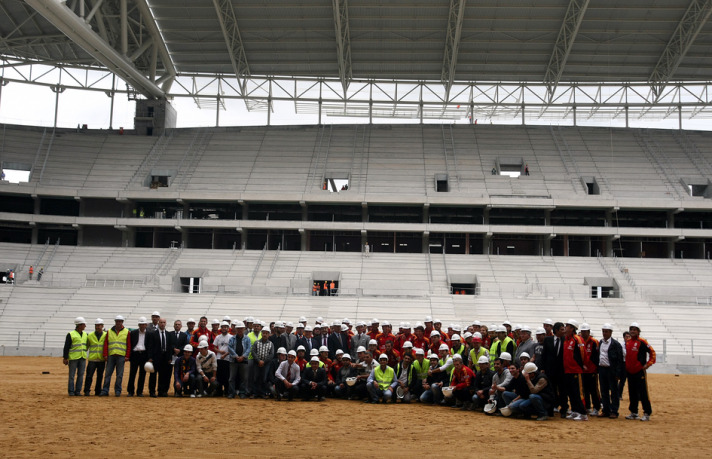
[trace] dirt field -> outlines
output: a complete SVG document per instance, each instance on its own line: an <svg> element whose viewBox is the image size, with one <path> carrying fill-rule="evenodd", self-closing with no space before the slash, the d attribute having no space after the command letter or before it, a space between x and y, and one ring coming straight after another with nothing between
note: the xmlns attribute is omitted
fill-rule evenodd
<svg viewBox="0 0 712 459"><path fill-rule="evenodd" d="M367 405L357 402L330 400L322 403L284 402L252 400L150 398L70 397L66 395L67 371L59 358L33 357L1 357L0 362L0 415L3 419L0 445L4 458L45 454L60 456L122 457L142 454L203 457L212 455L318 457L329 455L346 457L411 456L417 451L425 452L428 443L442 456L473 457L491 449L494 431L503 448L500 456L543 457L576 455L599 456L657 457L663 454L673 457L703 457L712 453L707 430L712 424L712 376L651 375L650 382L654 415L650 423L595 418L584 424L557 418L542 422L490 417L477 413L419 405ZM627 402L624 398L620 413L626 413ZM202 429L206 436L195 437ZM201 447L211 442L213 449ZM129 376L127 364L124 380Z"/></svg>

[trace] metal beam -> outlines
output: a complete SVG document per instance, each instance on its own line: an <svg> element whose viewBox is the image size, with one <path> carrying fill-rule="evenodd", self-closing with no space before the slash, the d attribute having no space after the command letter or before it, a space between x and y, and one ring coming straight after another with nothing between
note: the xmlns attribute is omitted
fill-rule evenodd
<svg viewBox="0 0 712 459"><path fill-rule="evenodd" d="M339 76L345 95L352 78L352 73L351 54L348 9L347 0L333 0L333 8L335 32L337 49L337 55L339 71Z"/></svg>
<svg viewBox="0 0 712 459"><path fill-rule="evenodd" d="M240 34L235 13L230 0L213 0L214 5L218 18L225 42L228 48L233 69L241 91L245 95L247 79L250 75L250 71Z"/></svg>
<svg viewBox="0 0 712 459"><path fill-rule="evenodd" d="M679 23L662 53L656 66L649 79L656 101L661 97L666 86L672 77L699 33L712 13L712 0L692 0L688 8Z"/></svg>
<svg viewBox="0 0 712 459"><path fill-rule="evenodd" d="M454 81L457 63L458 51L462 30L466 0L451 0L446 34L446 40L441 77L441 81L445 87L446 100L448 99L450 91Z"/></svg>
<svg viewBox="0 0 712 459"><path fill-rule="evenodd" d="M152 82L129 62L124 56L113 48L98 35L92 31L90 27L60 0L26 0L27 4L33 8L60 31L111 71L131 85L139 92L147 98L166 98L166 93Z"/></svg>
<svg viewBox="0 0 712 459"><path fill-rule="evenodd" d="M551 102L562 75L579 29L590 0L570 0L567 10L545 73L544 81L547 85L548 100Z"/></svg>
<svg viewBox="0 0 712 459"><path fill-rule="evenodd" d="M136 6L143 18L143 23L148 30L153 40L158 52L165 74L161 79L164 83L160 86L164 92L169 93L177 72L167 47L149 7L145 0L134 0Z"/></svg>

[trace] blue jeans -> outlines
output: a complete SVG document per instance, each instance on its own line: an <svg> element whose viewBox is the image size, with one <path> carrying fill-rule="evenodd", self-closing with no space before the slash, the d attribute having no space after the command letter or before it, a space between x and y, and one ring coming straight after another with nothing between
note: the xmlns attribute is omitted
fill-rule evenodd
<svg viewBox="0 0 712 459"><path fill-rule="evenodd" d="M505 406L510 405L514 399L518 396L516 393L508 391L504 391L502 394L502 398L504 402Z"/></svg>
<svg viewBox="0 0 712 459"><path fill-rule="evenodd" d="M74 360L69 360L68 364L69 368L68 390L68 394L77 396L81 395L82 388L87 359L81 358ZM76 383L74 382L76 377Z"/></svg>
<svg viewBox="0 0 712 459"><path fill-rule="evenodd" d="M430 389L426 390L422 393L420 397L420 401L424 403L431 403L439 404L443 400L442 389L441 385L431 385Z"/></svg>
<svg viewBox="0 0 712 459"><path fill-rule="evenodd" d="M509 406L513 413L520 413L530 417L533 414L540 416L544 416L548 414L544 407L543 400L541 396L537 394L530 394L528 399L520 399L511 403Z"/></svg>
<svg viewBox="0 0 712 459"><path fill-rule="evenodd" d="M367 385L367 390L369 394L371 401L378 401L382 397L384 402L387 400L391 400L393 395L393 390L391 386L389 386L384 390L380 389L380 387L376 387L371 383Z"/></svg>
<svg viewBox="0 0 712 459"><path fill-rule="evenodd" d="M125 360L125 356L121 355L109 355L106 364L106 371L102 390L102 394L108 395L111 384L111 380L114 369L116 372L116 378L114 387L116 396L121 395L121 391Z"/></svg>

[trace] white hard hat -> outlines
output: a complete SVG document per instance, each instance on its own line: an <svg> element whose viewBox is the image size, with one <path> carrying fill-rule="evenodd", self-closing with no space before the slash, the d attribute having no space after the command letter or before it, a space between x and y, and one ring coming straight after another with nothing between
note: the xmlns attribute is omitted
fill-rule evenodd
<svg viewBox="0 0 712 459"><path fill-rule="evenodd" d="M473 335L472 333L468 331L467 333L466 331L464 335L463 335L465 339L471 338Z"/></svg>
<svg viewBox="0 0 712 459"><path fill-rule="evenodd" d="M504 360L508 360L511 361L512 359L512 357L510 353L506 352L502 352L500 355L500 359Z"/></svg>
<svg viewBox="0 0 712 459"><path fill-rule="evenodd" d="M481 322L478 320L474 320L476 321L473 321L472 325L479 326L481 326Z"/></svg>
<svg viewBox="0 0 712 459"><path fill-rule="evenodd" d="M462 361L463 360L461 355L458 353L457 353L452 356L453 361L454 360L458 360Z"/></svg>
<svg viewBox="0 0 712 459"><path fill-rule="evenodd" d="M532 357L526 352L522 352L520 355L520 359L522 358L526 358L530 359Z"/></svg>
<svg viewBox="0 0 712 459"><path fill-rule="evenodd" d="M367 350L364 346L360 346L358 347L356 352L359 353L363 352L367 352Z"/></svg>
<svg viewBox="0 0 712 459"><path fill-rule="evenodd" d="M430 337L432 338L434 336L440 336L440 334L437 330L433 330L432 332L431 330Z"/></svg>
<svg viewBox="0 0 712 459"><path fill-rule="evenodd" d="M160 318L160 312L156 311L155 311L150 315L155 316L159 316Z"/></svg>
<svg viewBox="0 0 712 459"><path fill-rule="evenodd" d="M410 322L404 322L404 324L403 328L406 329L410 329L411 327L411 326Z"/></svg>
<svg viewBox="0 0 712 459"><path fill-rule="evenodd" d="M415 354L418 355L424 355L424 350L421 348L416 348L415 350Z"/></svg>
<svg viewBox="0 0 712 459"><path fill-rule="evenodd" d="M220 320L218 319L213 319L211 322L212 325L218 324L218 325L220 324Z"/></svg>
<svg viewBox="0 0 712 459"><path fill-rule="evenodd" d="M500 408L500 412L504 417L508 417L511 416L512 412L512 411L511 407L507 406L504 406Z"/></svg>
<svg viewBox="0 0 712 459"><path fill-rule="evenodd" d="M423 323L419 322L416 322L414 329L415 328L424 328L424 327Z"/></svg>
<svg viewBox="0 0 712 459"><path fill-rule="evenodd" d="M360 321L356 323L356 327L361 327L366 326L365 322L361 321Z"/></svg>
<svg viewBox="0 0 712 459"><path fill-rule="evenodd" d="M552 320L553 319L548 318L543 321L543 324L548 325L552 325L553 327L554 323Z"/></svg>
<svg viewBox="0 0 712 459"><path fill-rule="evenodd" d="M316 323L320 324L324 322L324 319L322 317L318 317L315 319L315 323Z"/></svg>
<svg viewBox="0 0 712 459"><path fill-rule="evenodd" d="M293 322L287 322L286 321L285 326L289 328L294 328L294 326Z"/></svg>
<svg viewBox="0 0 712 459"><path fill-rule="evenodd" d="M613 328L612 325L608 323L606 323L602 325L602 330L611 330L612 332Z"/></svg>
<svg viewBox="0 0 712 459"><path fill-rule="evenodd" d="M502 325L507 325L511 326L511 322L508 320L506 320L502 322Z"/></svg>
<svg viewBox="0 0 712 459"><path fill-rule="evenodd" d="M310 356L318 356L319 352L318 350L314 348L315 349L311 349L310 354Z"/></svg>
<svg viewBox="0 0 712 459"><path fill-rule="evenodd" d="M404 328L405 322L401 321L400 323L399 321L399 328L402 329Z"/></svg>
<svg viewBox="0 0 712 459"><path fill-rule="evenodd" d="M304 326L304 331L307 332L312 332L313 330L314 329L310 326L306 326L305 328Z"/></svg>
<svg viewBox="0 0 712 459"><path fill-rule="evenodd" d="M186 323L196 323L196 320L193 318L189 318Z"/></svg>
<svg viewBox="0 0 712 459"><path fill-rule="evenodd" d="M95 325L103 325L104 323L103 319L99 318L98 317L95 321Z"/></svg>
<svg viewBox="0 0 712 459"><path fill-rule="evenodd" d="M451 341L458 341L462 338L457 334L453 334L450 338Z"/></svg>
<svg viewBox="0 0 712 459"><path fill-rule="evenodd" d="M413 343L409 341L405 341L402 346L402 348L413 348Z"/></svg>
<svg viewBox="0 0 712 459"><path fill-rule="evenodd" d="M379 360L388 360L388 356L384 353L383 353L379 355Z"/></svg>
<svg viewBox="0 0 712 459"><path fill-rule="evenodd" d="M374 339L370 339L368 343L369 347L371 345L378 345L378 342Z"/></svg>
<svg viewBox="0 0 712 459"><path fill-rule="evenodd" d="M224 321L231 322L231 320L230 316L226 315L225 315L222 320Z"/></svg>
<svg viewBox="0 0 712 459"><path fill-rule="evenodd" d="M476 332L473 334L473 338L480 339L482 339L482 334L480 332Z"/></svg>
<svg viewBox="0 0 712 459"><path fill-rule="evenodd" d="M86 325L86 322L84 318L82 317L77 317L74 319L74 323L75 325L84 324Z"/></svg>
<svg viewBox="0 0 712 459"><path fill-rule="evenodd" d="M345 352L341 349L338 349L335 353L335 355L341 355L339 354L343 355L344 353Z"/></svg>
<svg viewBox="0 0 712 459"><path fill-rule="evenodd" d="M154 367L152 362L146 362L144 365L144 370L148 373L153 373L154 371Z"/></svg>
<svg viewBox="0 0 712 459"><path fill-rule="evenodd" d="M192 345L188 344L186 344L183 349L184 352L193 352L193 349Z"/></svg>
<svg viewBox="0 0 712 459"><path fill-rule="evenodd" d="M345 352L342 356L342 360L345 359L351 360L351 358L350 354L346 353Z"/></svg>
<svg viewBox="0 0 712 459"><path fill-rule="evenodd" d="M446 350L444 351L449 351L449 348L446 343L445 345L444 343L440 345L438 350L441 351Z"/></svg>
<svg viewBox="0 0 712 459"><path fill-rule="evenodd" d="M535 372L539 369L538 368L534 362L529 362L524 365L522 372L526 374L530 374Z"/></svg>
<svg viewBox="0 0 712 459"><path fill-rule="evenodd" d="M461 332L462 328L459 324L454 324L452 327L453 331Z"/></svg>
<svg viewBox="0 0 712 459"><path fill-rule="evenodd" d="M349 329L347 324L342 324L340 328L341 332L348 331L348 329Z"/></svg>
<svg viewBox="0 0 712 459"><path fill-rule="evenodd" d="M531 332L531 328L527 325L522 325L520 331L524 331L532 333Z"/></svg>
<svg viewBox="0 0 712 459"><path fill-rule="evenodd" d="M226 321L224 321L220 323L221 328L223 326L225 326L230 327L230 323Z"/></svg>
<svg viewBox="0 0 712 459"><path fill-rule="evenodd" d="M117 315L114 320L117 321L123 321L125 320L123 316L121 315Z"/></svg>
<svg viewBox="0 0 712 459"><path fill-rule="evenodd" d="M286 356L287 352L286 349L283 347L281 347L277 349L277 354L285 354Z"/></svg>
<svg viewBox="0 0 712 459"><path fill-rule="evenodd" d="M591 329L588 323L582 323L580 329L582 331L590 331Z"/></svg>
<svg viewBox="0 0 712 459"><path fill-rule="evenodd" d="M331 322L331 326L334 327L339 327L341 326L341 322L338 321L338 320L334 320Z"/></svg>
<svg viewBox="0 0 712 459"><path fill-rule="evenodd" d="M380 325L385 326L391 326L391 324L387 321L382 321L384 322Z"/></svg>
<svg viewBox="0 0 712 459"><path fill-rule="evenodd" d="M206 339L205 341L200 341L200 342L197 347L199 349L210 347Z"/></svg>
<svg viewBox="0 0 712 459"><path fill-rule="evenodd" d="M290 350L287 354L291 356L292 356L296 357L297 355L296 351L292 350Z"/></svg>
<svg viewBox="0 0 712 459"><path fill-rule="evenodd" d="M442 324L442 321L440 319L436 319L432 322L435 324L435 323L439 323Z"/></svg>
<svg viewBox="0 0 712 459"><path fill-rule="evenodd" d="M318 350L318 352L327 352L329 351L327 346L321 346Z"/></svg>
<svg viewBox="0 0 712 459"><path fill-rule="evenodd" d="M521 324L517 324L514 326L514 330L520 330L522 329L522 325Z"/></svg>
<svg viewBox="0 0 712 459"><path fill-rule="evenodd" d="M629 329L632 328L638 328L636 329L640 330L640 327L638 323L636 322L632 322L629 327Z"/></svg>
<svg viewBox="0 0 712 459"><path fill-rule="evenodd" d="M484 355L480 357L479 358L477 363L480 364L488 364L490 361L488 357Z"/></svg>
<svg viewBox="0 0 712 459"><path fill-rule="evenodd" d="M297 351L305 351L306 353L306 349L305 346L301 345L299 345L296 350Z"/></svg>
<svg viewBox="0 0 712 459"><path fill-rule="evenodd" d="M255 320L254 317L250 316L246 316L248 317L245 317L244 322L254 323Z"/></svg>
<svg viewBox="0 0 712 459"><path fill-rule="evenodd" d="M240 321L237 321L235 324L235 328L245 328L245 326L244 322Z"/></svg>
<svg viewBox="0 0 712 459"><path fill-rule="evenodd" d="M312 358L311 356L310 362L318 362L316 363L320 362L320 361L319 357L315 356L313 356Z"/></svg>
<svg viewBox="0 0 712 459"><path fill-rule="evenodd" d="M344 323L348 325L352 324L351 323L351 322L348 318L344 318L342 321L342 323Z"/></svg>
<svg viewBox="0 0 712 459"><path fill-rule="evenodd" d="M496 332L499 333L505 333L507 332L506 328L502 325L496 327Z"/></svg>
<svg viewBox="0 0 712 459"><path fill-rule="evenodd" d="M296 326L296 328L303 328L301 329L305 328L305 324L301 322L298 322Z"/></svg>
<svg viewBox="0 0 712 459"><path fill-rule="evenodd" d="M426 316L424 320L424 322L432 322L433 320L431 316Z"/></svg>
<svg viewBox="0 0 712 459"><path fill-rule="evenodd" d="M379 322L379 320L377 318L373 318L371 321L372 324L378 324Z"/></svg>
<svg viewBox="0 0 712 459"><path fill-rule="evenodd" d="M429 353L427 357L429 360L434 359L435 359L439 360L439 356L437 354Z"/></svg>
<svg viewBox="0 0 712 459"><path fill-rule="evenodd" d="M570 325L576 329L578 328L578 322L574 319L569 319L566 323L566 325Z"/></svg>
<svg viewBox="0 0 712 459"><path fill-rule="evenodd" d="M537 335L542 334L546 334L546 330L543 328L538 328L535 333Z"/></svg>
<svg viewBox="0 0 712 459"><path fill-rule="evenodd" d="M307 321L306 317L302 316L300 316L298 320L300 322L307 322Z"/></svg>
<svg viewBox="0 0 712 459"><path fill-rule="evenodd" d="M204 342L208 342L209 339L207 335L201 335L199 338L199 342L206 341Z"/></svg>
<svg viewBox="0 0 712 459"><path fill-rule="evenodd" d="M280 321L276 321L274 325L275 327L282 328L284 327L284 322Z"/></svg>
<svg viewBox="0 0 712 459"><path fill-rule="evenodd" d="M500 326L496 324L493 324L488 327L489 332L490 331L492 331L496 332L497 328Z"/></svg>
<svg viewBox="0 0 712 459"><path fill-rule="evenodd" d="M148 323L147 318L142 316L142 317L139 318L138 323L139 325L143 324L147 324Z"/></svg>

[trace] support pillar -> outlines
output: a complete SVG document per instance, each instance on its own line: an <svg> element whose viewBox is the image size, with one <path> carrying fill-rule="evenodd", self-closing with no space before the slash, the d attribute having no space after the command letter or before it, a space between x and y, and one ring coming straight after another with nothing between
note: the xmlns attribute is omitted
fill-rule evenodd
<svg viewBox="0 0 712 459"><path fill-rule="evenodd" d="M429 253L429 231L424 231L422 235L422 253L426 254Z"/></svg>
<svg viewBox="0 0 712 459"><path fill-rule="evenodd" d="M309 239L310 231L302 229L299 229L300 237L300 250L303 251L308 251L309 249Z"/></svg>

